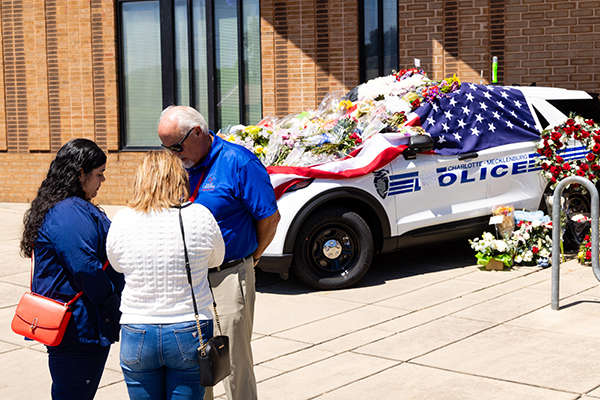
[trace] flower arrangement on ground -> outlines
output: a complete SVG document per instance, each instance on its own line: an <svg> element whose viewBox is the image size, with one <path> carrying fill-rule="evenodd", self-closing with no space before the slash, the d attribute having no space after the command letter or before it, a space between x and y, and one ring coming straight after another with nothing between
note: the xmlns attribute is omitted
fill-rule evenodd
<svg viewBox="0 0 600 400"><path fill-rule="evenodd" d="M551 232L552 226L552 222L542 222L538 219L533 221L520 221L512 235L512 241L515 245L514 262L517 265L547 267L551 256L552 244Z"/></svg>
<svg viewBox="0 0 600 400"><path fill-rule="evenodd" d="M492 259L501 262L508 267L512 266L512 261L515 250L515 243L510 239L505 238L501 239L497 239L492 233L484 232L481 238L476 238L469 241L471 248L477 252L475 256L477 259L477 264L486 266Z"/></svg>
<svg viewBox="0 0 600 400"><path fill-rule="evenodd" d="M591 251L592 247L591 236L591 227L587 235L586 234L581 244L577 255L578 263L586 265L591 265Z"/></svg>
<svg viewBox="0 0 600 400"><path fill-rule="evenodd" d="M497 239L494 235L488 232L484 233L481 238L477 238L468 241L476 252L477 264L481 265L485 265L493 259L502 262L505 266L509 267L513 265L524 266L538 266L544 268L549 267L552 248L552 222L548 221L548 217L544 217L543 219L537 218L530 220L519 220L515 230L511 231L510 235L500 235L501 239ZM543 214L541 211L534 213L527 212L526 214L532 215ZM512 210L512 207L503 207L504 210Z"/></svg>
<svg viewBox="0 0 600 400"><path fill-rule="evenodd" d="M592 120L573 115L567 120L558 126L542 131L541 139L537 144L537 152L546 158L539 158L538 163L542 169L542 175L550 181L554 190L559 181L570 176L580 176L588 179L595 185L598 181L598 176L600 169L600 126ZM572 139L587 150L584 158L568 159L563 158L567 144ZM576 190L581 190L585 193L585 188L578 185L573 185Z"/></svg>
<svg viewBox="0 0 600 400"><path fill-rule="evenodd" d="M330 93L323 100L317 110L310 110L280 118L267 117L254 126L239 125L222 129L219 133L224 139L244 146L258 156L265 166L308 166L336 160L347 156L375 134L390 132L399 132L407 137L424 133L423 128L406 126L407 115L417 107L426 102L431 102L460 88L461 82L456 76L442 81L431 81L422 70L413 68L370 80L352 91L355 96L346 98L340 93Z"/></svg>

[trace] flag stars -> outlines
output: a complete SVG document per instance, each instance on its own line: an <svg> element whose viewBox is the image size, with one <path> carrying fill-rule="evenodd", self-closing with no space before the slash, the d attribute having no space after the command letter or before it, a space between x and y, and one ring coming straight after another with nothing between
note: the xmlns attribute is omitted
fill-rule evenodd
<svg viewBox="0 0 600 400"><path fill-rule="evenodd" d="M471 93L467 93L466 96L467 100L471 102L475 99L474 98L472 94Z"/></svg>
<svg viewBox="0 0 600 400"><path fill-rule="evenodd" d="M438 139L438 144L440 144L446 142L446 140L443 135L441 136L439 136Z"/></svg>
<svg viewBox="0 0 600 400"><path fill-rule="evenodd" d="M480 124L482 122L484 118L479 114L476 114L475 117Z"/></svg>
<svg viewBox="0 0 600 400"><path fill-rule="evenodd" d="M432 107L434 111L434 112L438 112L439 110L439 108L437 104L435 102L434 104L433 102Z"/></svg>
<svg viewBox="0 0 600 400"><path fill-rule="evenodd" d="M488 129L492 132L494 133L496 128L493 124L494 123L489 123L488 125Z"/></svg>
<svg viewBox="0 0 600 400"><path fill-rule="evenodd" d="M522 105L519 100L515 100L514 103L516 107L520 109Z"/></svg>
<svg viewBox="0 0 600 400"><path fill-rule="evenodd" d="M506 124L508 128L513 129L514 127L514 126L510 121L506 121Z"/></svg>
<svg viewBox="0 0 600 400"><path fill-rule="evenodd" d="M495 117L493 118L500 119L501 117L497 111L495 111L491 114Z"/></svg>
<svg viewBox="0 0 600 400"><path fill-rule="evenodd" d="M488 92L487 91L482 94L488 99L491 99L492 95Z"/></svg>
<svg viewBox="0 0 600 400"><path fill-rule="evenodd" d="M448 132L449 131L449 127L446 123L442 123L443 130L446 132Z"/></svg>
<svg viewBox="0 0 600 400"><path fill-rule="evenodd" d="M495 102L497 103L497 105L503 109L505 108L505 105L500 101Z"/></svg>
<svg viewBox="0 0 600 400"><path fill-rule="evenodd" d="M469 115L471 111L467 106L463 106L462 108L463 114Z"/></svg>
<svg viewBox="0 0 600 400"><path fill-rule="evenodd" d="M456 106L456 102L454 98L450 98L449 103L452 107Z"/></svg>
<svg viewBox="0 0 600 400"><path fill-rule="evenodd" d="M461 119L459 120L458 121L458 125L459 125L461 129L465 129L464 128L466 125L462 119Z"/></svg>
<svg viewBox="0 0 600 400"><path fill-rule="evenodd" d="M476 127L472 127L474 128L471 128L471 135L478 136L480 132L479 131Z"/></svg>
<svg viewBox="0 0 600 400"><path fill-rule="evenodd" d="M515 110L511 110L510 113L515 119L517 118L517 114L513 111Z"/></svg>
<svg viewBox="0 0 600 400"><path fill-rule="evenodd" d="M470 83L468 84L471 90L476 90L478 89L477 85L473 83Z"/></svg>
<svg viewBox="0 0 600 400"><path fill-rule="evenodd" d="M506 99L510 96L504 91L503 92L502 90L501 95L504 99Z"/></svg>
<svg viewBox="0 0 600 400"><path fill-rule="evenodd" d="M462 138L458 132L454 133L453 134L454 138L458 141L459 141L459 143Z"/></svg>
<svg viewBox="0 0 600 400"><path fill-rule="evenodd" d="M447 119L450 120L453 118L453 114L448 110L449 111L444 111L444 113Z"/></svg>
<svg viewBox="0 0 600 400"><path fill-rule="evenodd" d="M432 116L431 116L427 118L428 123L431 125L435 125L435 121L436 122Z"/></svg>
<svg viewBox="0 0 600 400"><path fill-rule="evenodd" d="M487 111L488 106L483 102L480 102L479 104L481 109L484 109L482 110Z"/></svg>

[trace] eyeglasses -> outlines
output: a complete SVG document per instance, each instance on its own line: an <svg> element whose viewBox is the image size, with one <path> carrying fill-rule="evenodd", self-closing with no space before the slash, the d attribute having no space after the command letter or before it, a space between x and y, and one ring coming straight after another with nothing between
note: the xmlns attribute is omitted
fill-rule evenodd
<svg viewBox="0 0 600 400"><path fill-rule="evenodd" d="M166 149L176 153L180 153L184 150L182 145L183 143L195 129L197 127L193 127L183 138L179 143L169 146L167 146L163 144L161 144L162 147Z"/></svg>

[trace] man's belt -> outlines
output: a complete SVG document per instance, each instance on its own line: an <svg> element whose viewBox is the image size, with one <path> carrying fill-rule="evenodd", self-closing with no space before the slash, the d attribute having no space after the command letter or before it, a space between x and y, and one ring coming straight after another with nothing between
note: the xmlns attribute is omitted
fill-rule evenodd
<svg viewBox="0 0 600 400"><path fill-rule="evenodd" d="M254 254L251 254L243 258L234 260L224 263L217 267L211 268L209 268L208 273L217 272L234 267L249 259L251 260L253 255Z"/></svg>

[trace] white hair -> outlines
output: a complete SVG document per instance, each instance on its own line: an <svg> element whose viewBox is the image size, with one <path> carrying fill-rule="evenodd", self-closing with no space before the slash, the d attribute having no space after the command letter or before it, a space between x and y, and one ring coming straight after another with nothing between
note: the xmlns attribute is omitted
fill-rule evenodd
<svg viewBox="0 0 600 400"><path fill-rule="evenodd" d="M171 105L163 110L159 118L159 126L165 115L169 114L168 117L176 122L181 135L183 136L191 129L197 126L199 126L202 132L207 135L209 134L208 126L203 116L194 108L185 106L177 106Z"/></svg>

